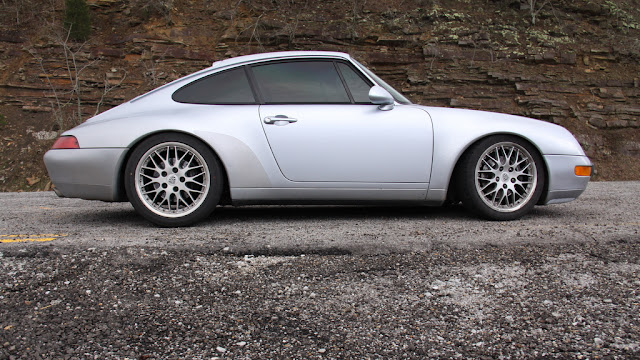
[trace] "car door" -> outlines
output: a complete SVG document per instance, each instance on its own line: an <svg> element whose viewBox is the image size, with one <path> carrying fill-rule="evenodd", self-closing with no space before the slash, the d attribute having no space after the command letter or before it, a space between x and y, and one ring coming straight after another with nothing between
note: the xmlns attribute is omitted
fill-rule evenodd
<svg viewBox="0 0 640 360"><path fill-rule="evenodd" d="M252 73L262 100L259 112L265 134L274 157L283 175L293 182L424 183L429 183L432 154L432 129L430 119L426 112L410 105L398 105L390 111L382 111L368 100L368 91L372 84L352 66L345 62L326 60L276 62L252 66Z"/></svg>

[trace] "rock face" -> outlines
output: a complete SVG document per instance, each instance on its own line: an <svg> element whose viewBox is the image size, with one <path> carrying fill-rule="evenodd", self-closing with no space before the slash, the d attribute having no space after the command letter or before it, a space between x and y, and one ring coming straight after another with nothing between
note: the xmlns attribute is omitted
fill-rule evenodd
<svg viewBox="0 0 640 360"><path fill-rule="evenodd" d="M473 108L528 116L564 125L575 134L596 164L596 179L640 179L640 111L640 10L620 0L565 0L529 7L529 2L514 0L492 0L480 4L466 0L347 1L268 0L207 2L191 0L89 0L94 31L86 44L67 42L60 26L63 10L62 0L46 6L28 6L33 0L7 1L0 22L0 107L3 154L0 177L0 190L41 189L47 181L28 186L24 178L46 176L40 157L52 141L27 136L27 132L62 131L96 113L167 82L210 65L212 61L248 53L287 50L332 50L349 52L416 102L427 105Z"/></svg>

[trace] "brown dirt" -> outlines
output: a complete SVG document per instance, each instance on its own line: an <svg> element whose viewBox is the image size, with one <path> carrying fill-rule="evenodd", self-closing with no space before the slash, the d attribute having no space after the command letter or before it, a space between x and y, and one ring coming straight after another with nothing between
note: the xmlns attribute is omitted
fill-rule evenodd
<svg viewBox="0 0 640 360"><path fill-rule="evenodd" d="M117 86L103 98L102 111L169 81L209 65L212 61L248 53L283 50L334 50L350 52L419 104L473 108L529 116L563 125L575 134L596 166L595 180L640 180L640 6L637 0L557 1L541 10L534 26L525 2L494 0L479 4L466 0L338 1L313 2L296 0L221 1L214 3L185 0L90 0L93 32L87 44L68 44L78 57L80 110L76 105L77 96L70 91L76 72L70 78L61 40L62 0L46 6L33 6L33 0L6 0L0 12L0 191L31 191L51 188L41 157L53 142L51 133L75 126L78 110L86 120L104 95L104 85ZM53 88L62 99L61 104L54 103Z"/></svg>

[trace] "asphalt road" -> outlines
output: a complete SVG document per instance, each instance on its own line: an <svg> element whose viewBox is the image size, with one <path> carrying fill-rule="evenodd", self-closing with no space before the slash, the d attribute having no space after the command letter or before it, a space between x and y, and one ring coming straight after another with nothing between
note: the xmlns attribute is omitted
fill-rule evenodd
<svg viewBox="0 0 640 360"><path fill-rule="evenodd" d="M159 229L143 221L129 205L56 198L52 193L0 193L0 359L442 359L455 358L492 359L621 359L640 358L640 182L591 183L578 202L538 208L522 220L502 223L477 220L458 207L443 208L397 207L220 207L208 221L190 228Z"/></svg>
<svg viewBox="0 0 640 360"><path fill-rule="evenodd" d="M294 255L299 254L378 254L429 251L436 243L459 247L497 245L605 242L615 240L638 239L640 227L640 182L599 182L589 184L588 188L578 200L569 203L538 207L529 215L518 221L506 222L489 222L476 219L459 207L438 208L418 207L264 207L219 207L209 220L190 228L164 229L155 227L138 216L128 203L110 203L58 198L51 192L29 193L0 193L0 239L2 247L49 246L107 247L146 246L167 248L204 247L210 250L240 254Z"/></svg>

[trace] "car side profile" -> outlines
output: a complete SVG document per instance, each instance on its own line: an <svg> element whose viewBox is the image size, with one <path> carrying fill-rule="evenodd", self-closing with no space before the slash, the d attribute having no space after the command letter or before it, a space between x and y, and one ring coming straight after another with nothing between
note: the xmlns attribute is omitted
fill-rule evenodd
<svg viewBox="0 0 640 360"><path fill-rule="evenodd" d="M172 82L100 114L63 133L43 158L58 196L108 201L129 201L140 215L159 226L188 226L210 216L217 205L410 203L439 206L448 200L461 201L466 208L486 219L509 220L520 218L536 205L567 202L576 199L585 189L590 178L592 165L577 141L566 129L554 124L517 116L470 110L430 107L415 105L347 53L297 51L248 55L216 62L210 67Z"/></svg>

